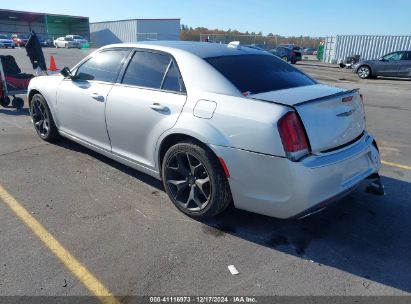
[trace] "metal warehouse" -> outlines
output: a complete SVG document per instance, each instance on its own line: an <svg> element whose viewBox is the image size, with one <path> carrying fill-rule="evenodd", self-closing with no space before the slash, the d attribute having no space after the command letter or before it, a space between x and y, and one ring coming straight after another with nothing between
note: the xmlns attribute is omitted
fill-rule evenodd
<svg viewBox="0 0 411 304"><path fill-rule="evenodd" d="M152 40L179 40L180 30L180 19L131 19L129 20L125 20L91 23L90 26L91 41L94 47L100 47L108 44L117 43L122 43L143 41Z"/></svg>
<svg viewBox="0 0 411 304"><path fill-rule="evenodd" d="M411 36L367 35L340 35L333 37L327 37L325 41L323 62L336 63L340 60L344 59L348 56L355 55L360 55L362 59L366 60L373 59L377 59L386 54L391 52L407 50L411 50Z"/></svg>
<svg viewBox="0 0 411 304"><path fill-rule="evenodd" d="M55 38L69 34L73 34L80 35L87 39L90 37L89 26L89 18L85 17L39 13L19 11L0 9L0 33L9 35L16 34L28 34L32 29L39 35L45 38L55 39Z"/></svg>

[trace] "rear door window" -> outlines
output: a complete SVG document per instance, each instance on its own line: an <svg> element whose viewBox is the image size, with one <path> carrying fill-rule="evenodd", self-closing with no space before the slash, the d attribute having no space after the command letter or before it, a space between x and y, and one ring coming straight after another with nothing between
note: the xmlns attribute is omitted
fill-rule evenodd
<svg viewBox="0 0 411 304"><path fill-rule="evenodd" d="M241 55L214 57L206 58L205 60L227 78L241 93L254 94L292 88L317 84L318 83L299 70L275 56L271 55L259 55L249 54L247 55Z"/></svg>
<svg viewBox="0 0 411 304"><path fill-rule="evenodd" d="M181 78L180 74L176 65L173 61L172 62L171 60L170 65L161 87L164 90L179 92L183 92L185 91Z"/></svg>
<svg viewBox="0 0 411 304"><path fill-rule="evenodd" d="M136 51L131 60L127 68L123 77L122 84L142 87L154 89L158 89L170 91L181 92L185 91L183 83L177 66L173 60L169 55L160 53L145 51Z"/></svg>
<svg viewBox="0 0 411 304"><path fill-rule="evenodd" d="M402 60L411 60L411 52L405 52L402 58Z"/></svg>
<svg viewBox="0 0 411 304"><path fill-rule="evenodd" d="M128 66L123 78L122 83L127 85L131 85L156 89L160 89L164 78L165 73L171 61L170 57L166 55L161 54L142 51L136 51Z"/></svg>

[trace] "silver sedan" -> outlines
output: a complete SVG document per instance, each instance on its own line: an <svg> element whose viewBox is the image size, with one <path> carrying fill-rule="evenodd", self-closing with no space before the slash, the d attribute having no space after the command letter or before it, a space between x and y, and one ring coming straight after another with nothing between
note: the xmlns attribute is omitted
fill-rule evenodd
<svg viewBox="0 0 411 304"><path fill-rule="evenodd" d="M37 77L30 82L28 97L33 124L39 136L46 141L53 141L62 135L100 153L163 181L165 190L176 207L191 217L204 218L213 216L223 211L232 203L238 208L279 218L301 217L322 209L330 202L350 193L365 179L372 178L376 188L381 190L378 175L380 160L378 149L373 137L365 129L365 118L362 97L357 89L350 91L320 84L296 68L269 53L233 44L227 45L191 42L152 42L148 43L109 45L94 52L71 69L64 68L61 75Z"/></svg>

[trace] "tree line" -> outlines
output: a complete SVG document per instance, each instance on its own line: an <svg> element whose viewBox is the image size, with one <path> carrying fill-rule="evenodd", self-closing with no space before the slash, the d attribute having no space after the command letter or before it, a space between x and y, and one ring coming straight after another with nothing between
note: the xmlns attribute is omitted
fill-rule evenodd
<svg viewBox="0 0 411 304"><path fill-rule="evenodd" d="M264 36L262 32L242 32L237 30L227 29L229 30L209 29L205 27L198 27L194 28L184 24L181 25L180 38L181 40L190 41L206 41L220 43L228 43L231 41L239 41L243 44L256 44L267 48L274 47L280 44L292 44L308 48L317 48L323 38L319 37L302 36L293 36L287 37L270 33Z"/></svg>

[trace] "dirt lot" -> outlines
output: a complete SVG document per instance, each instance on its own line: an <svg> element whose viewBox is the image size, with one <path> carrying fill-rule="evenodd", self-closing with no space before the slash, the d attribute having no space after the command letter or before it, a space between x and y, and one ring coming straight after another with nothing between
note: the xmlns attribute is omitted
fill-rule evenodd
<svg viewBox="0 0 411 304"><path fill-rule="evenodd" d="M360 88L365 97L368 130L374 134L381 148L384 165L381 172L387 193L385 197L370 196L360 189L322 213L300 221L279 220L232 209L212 220L200 222L189 219L174 208L158 181L97 154L67 140L54 144L45 143L38 138L31 124L27 106L21 111L9 108L0 108L0 184L60 243L93 277L115 295L411 295L411 114L411 80L392 79L361 80L349 70L308 60L296 66L321 82L347 88ZM92 295L91 285L69 267L80 268L78 264L64 265L49 248L0 199L0 295ZM82 50L45 49L46 57L54 55L59 68L73 65L90 52ZM0 54L12 53L25 72L32 71L23 49L0 50ZM241 274L233 277L227 269L227 265L235 265Z"/></svg>

